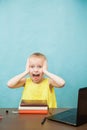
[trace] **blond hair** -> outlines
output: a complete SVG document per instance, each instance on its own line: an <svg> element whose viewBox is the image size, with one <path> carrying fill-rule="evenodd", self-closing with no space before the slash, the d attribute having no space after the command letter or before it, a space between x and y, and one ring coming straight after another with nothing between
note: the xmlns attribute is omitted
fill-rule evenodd
<svg viewBox="0 0 87 130"><path fill-rule="evenodd" d="M45 58L43 59L47 60L46 56L43 54L38 52L34 52L36 53L31 54L29 58L34 57L32 56L38 57Z"/></svg>

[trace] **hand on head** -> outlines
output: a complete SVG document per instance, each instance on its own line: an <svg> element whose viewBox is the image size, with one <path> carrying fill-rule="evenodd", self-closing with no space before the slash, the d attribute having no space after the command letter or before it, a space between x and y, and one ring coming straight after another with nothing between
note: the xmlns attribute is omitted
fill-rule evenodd
<svg viewBox="0 0 87 130"><path fill-rule="evenodd" d="M44 74L46 70L47 71L48 66L47 65L47 61L45 59L43 66L43 70Z"/></svg>
<svg viewBox="0 0 87 130"><path fill-rule="evenodd" d="M26 63L26 67L25 71L29 73L29 58L28 58Z"/></svg>

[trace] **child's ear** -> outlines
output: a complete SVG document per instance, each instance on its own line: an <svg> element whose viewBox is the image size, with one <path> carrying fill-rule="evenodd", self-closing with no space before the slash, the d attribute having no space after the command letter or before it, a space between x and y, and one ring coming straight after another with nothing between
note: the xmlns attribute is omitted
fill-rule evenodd
<svg viewBox="0 0 87 130"><path fill-rule="evenodd" d="M48 69L47 59L46 61L45 59L44 64L45 68Z"/></svg>
<svg viewBox="0 0 87 130"><path fill-rule="evenodd" d="M28 72L29 68L29 59L28 57L26 64L26 69Z"/></svg>

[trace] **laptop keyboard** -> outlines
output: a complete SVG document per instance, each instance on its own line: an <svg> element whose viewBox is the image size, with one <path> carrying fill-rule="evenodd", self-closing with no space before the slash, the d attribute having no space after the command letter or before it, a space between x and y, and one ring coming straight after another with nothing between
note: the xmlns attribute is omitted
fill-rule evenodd
<svg viewBox="0 0 87 130"><path fill-rule="evenodd" d="M66 111L53 115L51 118L51 119L57 121L57 120L60 121L65 122L69 122L76 123L76 109L71 109Z"/></svg>

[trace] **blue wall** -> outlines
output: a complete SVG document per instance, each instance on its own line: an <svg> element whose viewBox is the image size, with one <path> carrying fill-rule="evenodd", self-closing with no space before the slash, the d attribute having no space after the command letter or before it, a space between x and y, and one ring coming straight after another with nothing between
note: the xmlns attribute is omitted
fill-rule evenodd
<svg viewBox="0 0 87 130"><path fill-rule="evenodd" d="M47 56L48 60L49 67L49 71L54 73L64 78L66 82L65 87L60 89L56 87L56 94L59 107L76 107L77 101L77 92L79 88L87 86L87 57L86 59L87 53L87 0L0 0L0 107L18 107L22 92L23 88L15 89L9 89L6 84L9 79L25 70L25 66L27 57L32 53L38 51L43 53Z"/></svg>

